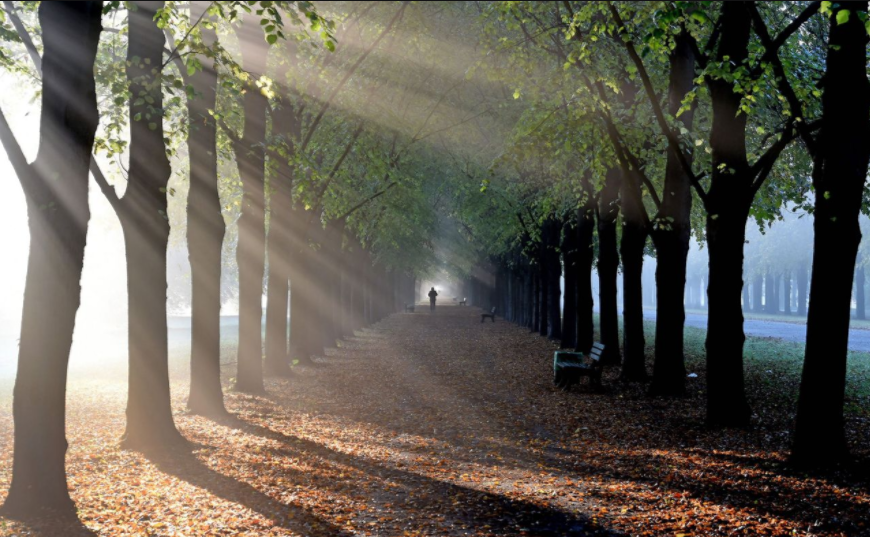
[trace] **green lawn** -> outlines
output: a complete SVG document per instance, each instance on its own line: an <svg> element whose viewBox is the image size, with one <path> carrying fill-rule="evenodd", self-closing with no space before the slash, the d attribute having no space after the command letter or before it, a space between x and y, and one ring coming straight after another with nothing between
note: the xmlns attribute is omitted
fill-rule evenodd
<svg viewBox="0 0 870 537"><path fill-rule="evenodd" d="M789 409L792 415L796 405L804 354L804 343L790 342L772 338L747 337L744 352L747 392L757 412L766 408L781 410ZM870 417L870 353L850 351L848 355L848 372L846 392L846 417ZM697 391L701 391L706 370L704 344L707 330L686 326L684 341L687 373L698 373L699 379L689 379L690 392L695 385ZM655 338L655 321L644 321L648 372L652 373ZM620 338L622 338L622 320L620 316ZM599 324L597 313L595 317L596 331Z"/></svg>

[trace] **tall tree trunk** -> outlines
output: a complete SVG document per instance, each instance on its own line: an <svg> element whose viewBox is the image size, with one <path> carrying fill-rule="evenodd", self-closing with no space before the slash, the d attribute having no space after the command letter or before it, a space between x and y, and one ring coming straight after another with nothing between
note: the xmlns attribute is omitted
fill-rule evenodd
<svg viewBox="0 0 870 537"><path fill-rule="evenodd" d="M593 236L595 228L595 203L590 195L578 211L578 223L577 227L578 241L577 297L577 341L575 350L579 352L589 352L593 343L593 311L594 303L592 287L592 266L594 257L593 244ZM617 360L619 355L616 353Z"/></svg>
<svg viewBox="0 0 870 537"><path fill-rule="evenodd" d="M353 318L353 326L354 330L360 330L365 324L366 313L365 306L365 279L367 270L365 253L361 242L357 239L355 245L354 257L357 270L352 271L353 277L352 299L354 311Z"/></svg>
<svg viewBox="0 0 870 537"><path fill-rule="evenodd" d="M552 340L560 340L562 336L561 326L562 324L560 303L561 295L560 279L562 274L560 255L558 249L560 242L560 234L563 226L557 219L553 218L548 221L546 248L545 253L547 260L548 279L549 283L548 292L548 318L547 337Z"/></svg>
<svg viewBox="0 0 870 537"><path fill-rule="evenodd" d="M317 354L317 339L316 322L313 302L315 285L312 275L313 265L312 250L308 242L308 228L309 214L297 205L293 212L290 234L291 250L289 254L291 261L289 268L290 284L290 347L292 360L303 366L313 365L312 355Z"/></svg>
<svg viewBox="0 0 870 537"><path fill-rule="evenodd" d="M777 313L778 308L777 303L777 295L776 288L777 278L771 271L774 269L770 268L768 274L766 275L764 284L765 288L765 311L768 313L773 314Z"/></svg>
<svg viewBox="0 0 870 537"><path fill-rule="evenodd" d="M342 257L342 240L344 232L345 221L332 220L327 224L326 241L324 248L326 266L325 269L328 282L329 320L330 325L328 331L327 346L331 348L336 347L337 342L343 335L342 320L343 316L342 299L342 273L341 269ZM403 276L397 283L401 285L396 298L398 307L403 309L405 303L412 302L412 296L408 292L407 278Z"/></svg>
<svg viewBox="0 0 870 537"><path fill-rule="evenodd" d="M706 343L707 359L707 421L712 426L746 426L751 415L744 388L743 345L745 340L741 303L745 229L753 196L752 185L753 177L746 157L746 113L740 113L741 95L734 92L733 81L715 77L709 81L713 113L710 140L712 155L711 185L707 195L707 216L706 221L709 257L708 297L709 311ZM719 46L716 59L721 62L726 55L733 65L740 65L747 58L750 33L750 19L742 2L726 2L721 5Z"/></svg>
<svg viewBox="0 0 870 537"><path fill-rule="evenodd" d="M265 393L263 378L262 302L265 261L265 163L262 148L266 141L266 118L267 98L255 87L250 87L244 96L244 129L241 141L235 145L235 153L242 185L243 196L238 228L237 260L239 279L239 335L236 390L248 393ZM260 34L259 17L249 14L243 17L243 24L238 32L242 48L243 68L257 77L265 73L268 46Z"/></svg>
<svg viewBox="0 0 870 537"><path fill-rule="evenodd" d="M5 515L24 517L41 516L44 509L72 512L76 509L69 496L64 465L67 442L65 436L65 408L67 369L76 315L80 302L80 282L89 217L88 196L88 171L95 134L99 120L93 70L101 28L102 2L44 2L39 5L39 21L43 30L42 89L39 150L34 162L28 165L4 118L0 114L0 137L23 187L27 203L30 242L17 370L13 398L13 416L15 428L12 482L3 509Z"/></svg>
<svg viewBox="0 0 870 537"><path fill-rule="evenodd" d="M192 282L192 318L190 390L187 406L194 413L213 416L226 415L220 376L220 330L222 246L225 232L225 226L218 189L218 170L215 121L210 112L216 108L217 73L212 58L200 55L202 70L188 77L188 82L198 95L188 100L189 131L188 138L188 149L190 165L190 186L187 205L187 239ZM203 45L213 47L218 38L214 29L202 26L200 30ZM191 20L195 21L204 15L206 4L195 2L191 4Z"/></svg>
<svg viewBox="0 0 870 537"><path fill-rule="evenodd" d="M750 286L748 285L744 285L743 290L743 294L742 307L744 312L751 310L750 290L749 292Z"/></svg>
<svg viewBox="0 0 870 537"><path fill-rule="evenodd" d="M806 316L807 312L807 300L809 283L808 280L808 269L805 263L802 263L798 268L796 277L797 293L797 313L802 316Z"/></svg>
<svg viewBox="0 0 870 537"><path fill-rule="evenodd" d="M532 314L532 323L530 327L532 332L538 332L540 324L540 290L541 286L540 277L540 265L536 264L533 267L533 279L532 300L531 304L533 309Z"/></svg>
<svg viewBox="0 0 870 537"><path fill-rule="evenodd" d="M857 266L855 274L855 289L856 311L856 318L860 320L866 320L865 285L865 272L863 266Z"/></svg>
<svg viewBox="0 0 870 537"><path fill-rule="evenodd" d="M129 11L130 21L127 76L130 82L131 101L130 112L130 163L127 189L121 203L119 214L125 240L127 267L129 354L129 387L127 407L127 425L123 440L125 447L137 449L162 449L184 442L173 421L168 370L168 336L166 302L167 292L166 261L169 232L166 191L171 169L165 150L162 117L162 89L151 68L162 63L165 35L153 20L157 11L163 7L164 2L135 2L138 9Z"/></svg>
<svg viewBox="0 0 870 537"><path fill-rule="evenodd" d="M862 196L870 158L870 89L867 78L866 59L867 36L862 19L866 18L867 2L852 2L835 7L832 15L826 64L825 89L822 98L822 123L818 138L818 152L814 160L813 181L815 191L824 195L815 196L813 269L811 283L805 359L800 389L792 458L798 464L812 466L832 466L847 459L848 455L843 417L852 280L861 235L859 221ZM845 8L854 11L846 23L837 23L839 11Z"/></svg>
<svg viewBox="0 0 870 537"><path fill-rule="evenodd" d="M657 302L654 373L650 392L655 395L683 395L685 391L684 327L685 319L684 295L686 284L686 266L692 225L691 220L692 197L690 180L674 151L670 150L668 154L663 197L658 220L652 233L657 255L656 276ZM695 76L695 57L688 34L684 32L676 37L675 46L669 57L670 72L668 108L670 113L676 116L686 95L692 90ZM686 129L692 129L693 110L689 109L679 117Z"/></svg>
<svg viewBox="0 0 870 537"><path fill-rule="evenodd" d="M774 277L774 299L773 303L774 307L774 313L778 315L780 311L781 297L781 283L782 275L777 273Z"/></svg>
<svg viewBox="0 0 870 537"><path fill-rule="evenodd" d="M538 257L539 271L540 287L539 291L540 295L539 302L539 334L546 337L549 320L549 288L552 283L550 280L550 271L548 259L546 252L546 228L542 233L542 242L538 247Z"/></svg>
<svg viewBox="0 0 870 537"><path fill-rule="evenodd" d="M787 270L783 275L783 293L782 291L783 299L783 311L785 315L791 315L791 297L792 293L791 282L791 273Z"/></svg>
<svg viewBox="0 0 870 537"><path fill-rule="evenodd" d="M598 200L598 221L597 225L599 253L598 258L599 302L599 317L601 341L605 348L604 352L607 363L620 363L620 349L618 327L618 304L617 283L619 263L617 232L617 221L619 210L619 192L621 188L622 172L617 166L607 169L605 181ZM630 371L624 367L621 375L627 380L641 380L646 378L646 372L641 362L641 368Z"/></svg>
<svg viewBox="0 0 870 537"><path fill-rule="evenodd" d="M277 163L276 172L269 182L269 222L266 249L268 260L268 277L265 340L265 373L274 376L290 376L290 364L288 358L288 322L290 258L292 248L290 226L298 225L294 218L292 194L294 171L289 162L293 157L301 134L301 120L299 111L292 100L291 91L287 85L287 76L296 51L292 47L287 52L291 58L281 64L276 71L276 79L281 90L282 101L272 112L273 131L281 130L280 140L275 136L274 143L282 143L288 155Z"/></svg>
<svg viewBox="0 0 870 537"><path fill-rule="evenodd" d="M561 345L561 349L572 349L576 347L577 341L577 294L579 269L578 264L579 255L577 249L578 238L575 217L570 217L565 220L562 232L562 238L561 249L564 268L564 298ZM516 294L521 296L521 291Z"/></svg>
<svg viewBox="0 0 870 537"><path fill-rule="evenodd" d="M625 367L637 371L641 369L641 364L645 364L645 340L643 328L642 275L644 251L647 235L647 230L643 224L624 217L621 245L621 255L623 266L623 327L624 333L623 350ZM663 298L659 295L658 299Z"/></svg>
<svg viewBox="0 0 870 537"><path fill-rule="evenodd" d="M753 306L752 311L758 313L762 312L763 310L762 298L763 294L763 275L757 274L754 279L752 284L753 302Z"/></svg>

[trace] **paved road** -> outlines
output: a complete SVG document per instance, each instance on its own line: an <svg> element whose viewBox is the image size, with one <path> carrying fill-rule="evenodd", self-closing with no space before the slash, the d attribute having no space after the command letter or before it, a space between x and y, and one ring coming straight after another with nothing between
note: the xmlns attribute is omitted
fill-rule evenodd
<svg viewBox="0 0 870 537"><path fill-rule="evenodd" d="M787 341L804 342L806 337L806 324L779 322L775 321L745 320L744 325L744 330L747 336L780 338ZM870 352L870 330L863 330L851 329L849 333L849 349L855 351ZM698 314L686 314L686 325L697 328L706 329L707 325L707 316ZM644 317L650 320L655 320L656 316L655 310L645 308Z"/></svg>

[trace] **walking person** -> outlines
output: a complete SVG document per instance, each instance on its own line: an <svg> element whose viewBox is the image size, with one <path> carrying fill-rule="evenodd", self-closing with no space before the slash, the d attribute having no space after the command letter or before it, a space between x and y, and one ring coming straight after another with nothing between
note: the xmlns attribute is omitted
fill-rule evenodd
<svg viewBox="0 0 870 537"><path fill-rule="evenodd" d="M428 294L428 295L430 299L430 312L435 312L436 298L438 294L433 286Z"/></svg>

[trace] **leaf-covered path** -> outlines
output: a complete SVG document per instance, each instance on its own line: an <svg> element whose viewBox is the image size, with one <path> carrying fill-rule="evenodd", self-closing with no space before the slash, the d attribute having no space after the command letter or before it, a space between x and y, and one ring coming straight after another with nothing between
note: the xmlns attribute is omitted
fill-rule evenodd
<svg viewBox="0 0 870 537"><path fill-rule="evenodd" d="M479 309L444 305L433 315L421 308L416 314L395 314L331 351L312 368L296 369L295 377L268 381L268 398L229 393L227 404L236 417L221 423L181 412L187 391L183 382L173 386L179 427L195 444L192 456L149 457L117 448L124 423L124 386L78 383L69 395L70 484L83 526L63 522L23 523L0 519L1 535L305 535L323 537L341 535L870 535L870 497L865 483L792 474L782 465L788 437L777 431L776 401L760 406L761 422L751 431L708 431L701 424L703 398L697 388L684 400L656 400L645 397L642 386L620 385L609 371L601 394L582 386L566 393L551 387L551 342L505 321L479 323ZM5 406L0 420L0 490L6 491L11 471L11 419Z"/></svg>

